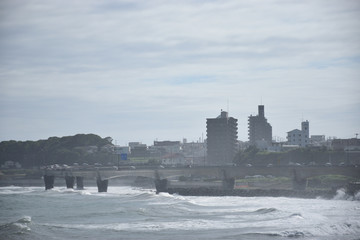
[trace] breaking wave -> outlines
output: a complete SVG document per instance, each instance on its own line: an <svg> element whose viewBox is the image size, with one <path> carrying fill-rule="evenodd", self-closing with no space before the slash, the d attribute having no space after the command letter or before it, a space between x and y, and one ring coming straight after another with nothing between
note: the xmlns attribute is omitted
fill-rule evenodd
<svg viewBox="0 0 360 240"><path fill-rule="evenodd" d="M336 191L336 195L334 196L333 200L347 200L352 201L357 200L355 201L360 201L360 191L359 191L354 194L354 196L347 194L345 189L343 188L341 188Z"/></svg>
<svg viewBox="0 0 360 240"><path fill-rule="evenodd" d="M275 208L263 208L259 209L255 211L254 212L254 213L259 214L265 214L274 212L279 211Z"/></svg>
<svg viewBox="0 0 360 240"><path fill-rule="evenodd" d="M338 201L359 199L360 192L353 197L346 195L345 190L339 189L334 200L262 197L195 197L164 193L156 194L154 190L125 187L110 187L108 193L98 193L96 187L89 187L84 190L70 191L65 188L57 188L47 191L42 188L25 188L11 187L0 189L7 194L0 196L0 205L1 219L6 222L0 224L0 239L67 239L71 238L84 239L169 239L177 240L196 237L198 239L230 239L263 240L272 239L276 240L285 239L340 239L353 240L360 236L359 205L357 201ZM21 196L16 193L23 192Z"/></svg>
<svg viewBox="0 0 360 240"><path fill-rule="evenodd" d="M31 223L31 217L29 216L24 216L16 221L7 223L0 225L0 236L3 237L5 238L3 239L11 238L12 236L25 234L31 230L29 226Z"/></svg>

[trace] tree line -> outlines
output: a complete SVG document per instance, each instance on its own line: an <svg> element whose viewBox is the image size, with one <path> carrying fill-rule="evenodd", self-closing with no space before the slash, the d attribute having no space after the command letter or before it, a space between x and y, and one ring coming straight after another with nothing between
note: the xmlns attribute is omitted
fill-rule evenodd
<svg viewBox="0 0 360 240"><path fill-rule="evenodd" d="M110 137L102 138L100 136L93 134L78 134L74 136L58 137L51 137L46 140L32 141L15 141L13 140L0 142L0 164L3 164L7 161L19 162L24 168L37 167L55 164L64 164L71 165L76 162L80 164L85 163L92 164L96 162L104 163L113 160L113 156L111 152L102 150L103 147L107 145L112 145Z"/></svg>

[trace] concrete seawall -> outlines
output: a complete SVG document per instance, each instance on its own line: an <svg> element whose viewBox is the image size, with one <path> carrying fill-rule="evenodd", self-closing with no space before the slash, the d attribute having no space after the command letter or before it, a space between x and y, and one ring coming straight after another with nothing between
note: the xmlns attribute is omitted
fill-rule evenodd
<svg viewBox="0 0 360 240"><path fill-rule="evenodd" d="M229 196L252 197L287 197L306 198L310 199L319 197L329 199L333 198L336 194L336 190L302 190L304 191L299 190L281 189L234 189L230 190L214 188L168 188L167 192L171 194L177 194L185 196Z"/></svg>

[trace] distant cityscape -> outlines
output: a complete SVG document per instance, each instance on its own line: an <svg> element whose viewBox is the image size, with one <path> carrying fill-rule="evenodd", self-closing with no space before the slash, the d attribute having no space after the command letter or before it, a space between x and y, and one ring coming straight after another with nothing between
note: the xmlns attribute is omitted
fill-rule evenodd
<svg viewBox="0 0 360 240"><path fill-rule="evenodd" d="M52 137L46 141L30 142L19 142L11 141L2 143L2 152L0 152L1 168L16 168L47 165L56 163L73 165L74 164L102 166L137 165L146 165L170 167L183 166L215 166L239 164L244 166L253 164L262 165L281 165L294 163L299 164L316 164L329 165L333 163L343 165L360 164L360 141L357 137L346 139L327 138L323 135L310 135L310 122L306 120L300 123L301 128L287 131L287 141L274 141L272 134L272 127L265 115L265 105L258 105L258 115L248 117L248 142L238 141L238 119L229 116L228 112L221 110L219 116L206 119L206 137L201 137L198 141L188 142L186 138L181 141L174 140L154 141L153 145L149 146L140 142L130 142L125 146L114 144L111 137L102 138L93 134L86 135L82 134L62 138ZM252 151L254 155L249 155Z"/></svg>
<svg viewBox="0 0 360 240"><path fill-rule="evenodd" d="M125 159L128 155L134 158L140 157L157 158L161 158L161 163L165 165L227 165L232 164L235 156L238 152L251 146L255 147L261 151L270 152L281 152L301 148L323 148L328 150L343 151L360 151L360 141L357 137L349 139L342 139L330 138L326 139L325 135L310 135L310 123L308 120L301 122L301 129L294 129L287 132L287 141L279 142L273 140L272 131L272 127L265 116L265 109L264 105L258 105L258 116L249 115L248 120L248 142L243 142L238 140L238 119L228 116L228 112L221 110L219 116L206 119L206 139L201 138L196 142L188 142L185 138L181 141L154 141L154 145L148 146L140 142L131 142L126 146L114 145L114 151Z"/></svg>

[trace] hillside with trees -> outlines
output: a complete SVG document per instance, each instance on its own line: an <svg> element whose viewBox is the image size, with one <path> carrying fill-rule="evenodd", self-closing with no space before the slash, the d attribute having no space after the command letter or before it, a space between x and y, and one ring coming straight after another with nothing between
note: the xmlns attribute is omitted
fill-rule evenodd
<svg viewBox="0 0 360 240"><path fill-rule="evenodd" d="M78 134L74 136L58 137L51 137L46 140L32 141L6 141L0 142L0 164L3 165L6 161L19 162L23 168L29 168L55 164L64 164L71 165L74 163L80 164L85 163L92 164L96 162L101 163L106 163L113 160L112 147L112 140L110 137L102 138L100 136L93 134Z"/></svg>

